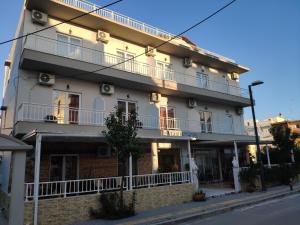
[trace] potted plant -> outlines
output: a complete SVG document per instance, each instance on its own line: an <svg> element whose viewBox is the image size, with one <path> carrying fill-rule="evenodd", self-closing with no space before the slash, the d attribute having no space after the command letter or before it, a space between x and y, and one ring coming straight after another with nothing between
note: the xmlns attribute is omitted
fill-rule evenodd
<svg viewBox="0 0 300 225"><path fill-rule="evenodd" d="M193 201L205 201L206 200L206 196L204 192L201 190L198 192L194 193L193 197Z"/></svg>

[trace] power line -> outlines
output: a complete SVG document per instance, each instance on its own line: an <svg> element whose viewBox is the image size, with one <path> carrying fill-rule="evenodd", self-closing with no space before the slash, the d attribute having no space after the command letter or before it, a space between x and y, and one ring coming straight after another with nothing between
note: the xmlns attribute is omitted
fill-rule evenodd
<svg viewBox="0 0 300 225"><path fill-rule="evenodd" d="M208 20L228 7L238 0L232 0L232 1L223 6L200 21L191 26L182 32L176 35L158 45L153 47L155 49L157 49L162 46L177 38L191 30ZM114 64L110 66L106 66L102 68L92 71L82 73L74 74L76 75L80 75L98 72L107 69L112 68L121 64L125 63L143 55L153 50L146 50L146 51L131 58L125 60L121 62Z"/></svg>
<svg viewBox="0 0 300 225"><path fill-rule="evenodd" d="M99 7L91 11L84 13L80 15L56 24L46 27L36 31L28 33L24 35L19 36L15 38L10 39L2 42L0 42L0 45L6 44L13 41L24 38L37 33L47 30L65 23L67 23L82 17L90 14L97 11L108 7L118 3L124 0L118 0L101 7Z"/></svg>

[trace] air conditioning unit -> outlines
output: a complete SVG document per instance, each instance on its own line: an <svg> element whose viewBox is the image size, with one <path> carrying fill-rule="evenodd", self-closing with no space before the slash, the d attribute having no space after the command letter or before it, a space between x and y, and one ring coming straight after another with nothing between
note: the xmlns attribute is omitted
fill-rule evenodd
<svg viewBox="0 0 300 225"><path fill-rule="evenodd" d="M101 94L107 95L111 95L114 94L114 86L110 84L105 84L105 83L101 85Z"/></svg>
<svg viewBox="0 0 300 225"><path fill-rule="evenodd" d="M32 10L32 16L31 14L32 22L34 23L42 25L46 25L48 21L48 15L39 11L36 10Z"/></svg>
<svg viewBox="0 0 300 225"><path fill-rule="evenodd" d="M191 98L189 99L188 100L188 106L189 108L193 108L197 106L197 101L195 99Z"/></svg>
<svg viewBox="0 0 300 225"><path fill-rule="evenodd" d="M38 81L40 85L42 85L51 86L55 84L55 75L45 73L41 73L40 72Z"/></svg>
<svg viewBox="0 0 300 225"><path fill-rule="evenodd" d="M192 62L193 63L191 58L187 57L183 59L183 65L188 68L192 66Z"/></svg>
<svg viewBox="0 0 300 225"><path fill-rule="evenodd" d="M235 73L232 73L231 76L231 80L238 80L239 78L239 74Z"/></svg>
<svg viewBox="0 0 300 225"><path fill-rule="evenodd" d="M160 101L161 99L161 94L159 93L154 92L152 93L151 94L150 99L151 101L156 103Z"/></svg>
<svg viewBox="0 0 300 225"><path fill-rule="evenodd" d="M156 54L156 49L154 47L148 46L147 46L145 50L145 54L148 56L154 57Z"/></svg>
<svg viewBox="0 0 300 225"><path fill-rule="evenodd" d="M236 108L236 114L238 115L242 115L243 113L243 108Z"/></svg>
<svg viewBox="0 0 300 225"><path fill-rule="evenodd" d="M98 30L96 39L98 40L96 41L100 41L104 43L108 43L110 38L110 34L106 32L99 30Z"/></svg>

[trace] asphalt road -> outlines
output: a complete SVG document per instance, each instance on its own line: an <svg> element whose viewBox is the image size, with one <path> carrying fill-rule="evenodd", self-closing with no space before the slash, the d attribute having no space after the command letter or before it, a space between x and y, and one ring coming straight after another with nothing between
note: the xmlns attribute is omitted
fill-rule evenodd
<svg viewBox="0 0 300 225"><path fill-rule="evenodd" d="M196 220L183 223L180 225L300 225L300 194L296 195L292 195L282 199L278 199L247 207L239 209L223 214L203 219Z"/></svg>

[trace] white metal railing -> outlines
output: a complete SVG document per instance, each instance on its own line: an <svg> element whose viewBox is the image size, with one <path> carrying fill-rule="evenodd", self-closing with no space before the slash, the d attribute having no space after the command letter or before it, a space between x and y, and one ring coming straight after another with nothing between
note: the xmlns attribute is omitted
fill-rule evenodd
<svg viewBox="0 0 300 225"><path fill-rule="evenodd" d="M62 105L47 105L32 103L21 103L17 109L17 116L18 121L41 122L64 124L90 125L95 126L105 126L105 119L109 113L104 111L100 111L87 109L77 108L72 108L68 106ZM208 133L220 133L242 134L235 131L228 129L223 128L219 125L215 128L211 122L205 122L198 120L193 120L177 118L169 118L150 115L142 115L138 114L137 118L138 124L138 128L146 129L177 130L187 132L193 132L197 133L201 132ZM126 117L126 114L123 115Z"/></svg>
<svg viewBox="0 0 300 225"><path fill-rule="evenodd" d="M99 193L109 191L115 191L120 189L121 185L121 177L108 177L106 178L100 178L88 179L74 180L60 181L40 182L39 185L39 198L56 197L66 197L80 194ZM164 173L153 174L137 175L132 176L132 188L130 185L129 176L124 176L123 186L124 190L128 190L133 189L150 187L166 185L170 185L186 183L191 183L191 178L189 170L184 172L180 172ZM34 183L25 183L25 201L32 200L34 196Z"/></svg>
<svg viewBox="0 0 300 225"><path fill-rule="evenodd" d="M200 88L228 94L236 96L248 97L248 91L237 86L228 84L223 81L218 81L210 79L207 79L207 85L203 85L203 80L195 75L182 73L168 68L162 68L139 61L135 59L124 62L126 59L122 57L97 50L98 46L95 45L91 48L76 45L37 35L32 35L27 37L24 47L38 51L61 56L82 61L100 65L108 67L111 66L114 68L132 73L157 79L173 81L179 83Z"/></svg>
<svg viewBox="0 0 300 225"><path fill-rule="evenodd" d="M140 30L147 33L151 35L158 36L166 39L170 39L176 35L172 34L144 23L136 20L129 17L116 12L105 8L95 11L96 14L122 24L126 25L135 29ZM100 6L94 4L86 1L80 0L58 0L60 1L67 4L74 6L87 11L92 11L98 8L100 8Z"/></svg>
<svg viewBox="0 0 300 225"><path fill-rule="evenodd" d="M45 105L30 103L22 103L18 109L18 120L21 121L47 122L51 123L66 124L94 125L104 126L105 114L103 111L101 111L74 108L62 105Z"/></svg>

